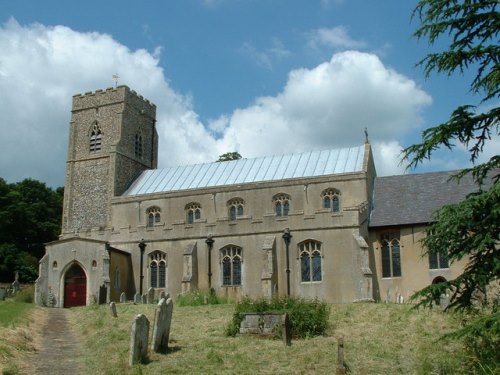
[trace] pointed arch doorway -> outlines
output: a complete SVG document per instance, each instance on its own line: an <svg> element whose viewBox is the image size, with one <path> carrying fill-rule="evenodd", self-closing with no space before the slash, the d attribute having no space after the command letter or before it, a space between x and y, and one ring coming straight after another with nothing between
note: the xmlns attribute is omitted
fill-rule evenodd
<svg viewBox="0 0 500 375"><path fill-rule="evenodd" d="M85 273L81 266L77 264L73 264L67 271L64 278L64 307L67 308L67 307L84 306L86 305L86 287L87 281Z"/></svg>

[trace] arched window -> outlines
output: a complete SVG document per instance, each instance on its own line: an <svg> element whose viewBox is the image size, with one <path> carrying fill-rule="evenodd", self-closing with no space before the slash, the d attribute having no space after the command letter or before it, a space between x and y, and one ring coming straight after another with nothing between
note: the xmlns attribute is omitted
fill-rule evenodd
<svg viewBox="0 0 500 375"><path fill-rule="evenodd" d="M243 199L239 198L233 198L228 202L229 212L229 218L231 221L235 221L237 217L239 217L243 216L244 212L244 203Z"/></svg>
<svg viewBox="0 0 500 375"><path fill-rule="evenodd" d="M299 257L301 264L301 282L317 282L322 280L322 257L321 242L313 240L307 240L302 242L298 245L299 249Z"/></svg>
<svg viewBox="0 0 500 375"><path fill-rule="evenodd" d="M160 223L161 217L161 211L159 207L155 206L151 207L146 210L147 220L147 225L148 227L152 227L156 224Z"/></svg>
<svg viewBox="0 0 500 375"><path fill-rule="evenodd" d="M401 276L401 265L400 242L400 237L399 232L392 232L383 234L381 242L382 264L382 277L397 277Z"/></svg>
<svg viewBox="0 0 500 375"><path fill-rule="evenodd" d="M142 135L138 134L136 134L135 137L135 156L139 158L142 158L143 154L143 150Z"/></svg>
<svg viewBox="0 0 500 375"><path fill-rule="evenodd" d="M192 224L197 220L201 219L201 205L198 203L190 203L185 207L186 213L186 220L188 224Z"/></svg>
<svg viewBox="0 0 500 375"><path fill-rule="evenodd" d="M339 213L340 211L340 193L341 192L336 189L331 188L324 191L323 190L322 196L321 194L323 204L323 208L328 209L333 213Z"/></svg>
<svg viewBox="0 0 500 375"><path fill-rule="evenodd" d="M220 251L222 274L222 286L241 286L241 275L242 253L242 249L237 246L230 245L223 248Z"/></svg>
<svg viewBox="0 0 500 375"><path fill-rule="evenodd" d="M273 197L273 201L275 209L276 216L279 217L287 217L289 213L290 203L290 196L286 194L279 194Z"/></svg>
<svg viewBox="0 0 500 375"><path fill-rule="evenodd" d="M155 288L166 288L167 272L167 262L166 253L159 251L155 251L149 255L149 267L150 283L150 287Z"/></svg>
<svg viewBox="0 0 500 375"><path fill-rule="evenodd" d="M102 133L100 128L97 122L95 122L90 133L90 137L89 150L92 153L94 153L101 150L102 144Z"/></svg>

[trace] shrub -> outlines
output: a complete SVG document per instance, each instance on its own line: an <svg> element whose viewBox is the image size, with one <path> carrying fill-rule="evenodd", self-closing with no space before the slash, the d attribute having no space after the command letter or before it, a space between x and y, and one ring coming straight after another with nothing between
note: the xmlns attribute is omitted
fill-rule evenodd
<svg viewBox="0 0 500 375"><path fill-rule="evenodd" d="M289 318L292 326L291 331L294 338L303 338L324 335L328 327L329 307L326 303L316 300L308 300L292 298L275 298L271 300L259 299L255 300L245 299L236 304L232 320L226 327L225 334L229 336L235 336L239 331L240 324L243 318L246 313L277 313L281 314L288 313Z"/></svg>
<svg viewBox="0 0 500 375"><path fill-rule="evenodd" d="M34 301L34 286L32 285L28 285L22 288L11 298L16 302L33 303Z"/></svg>

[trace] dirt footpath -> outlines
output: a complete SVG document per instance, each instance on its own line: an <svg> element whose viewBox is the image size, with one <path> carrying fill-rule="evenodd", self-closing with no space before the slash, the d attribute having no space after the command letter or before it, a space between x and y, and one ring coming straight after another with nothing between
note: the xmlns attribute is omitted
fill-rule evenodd
<svg viewBox="0 0 500 375"><path fill-rule="evenodd" d="M29 362L20 369L23 373L29 374L72 375L76 375L83 374L79 361L78 352L79 344L74 335L67 318L68 310L60 308L44 308L43 321L36 324L43 324L39 332L34 339L36 347L36 352L29 358Z"/></svg>

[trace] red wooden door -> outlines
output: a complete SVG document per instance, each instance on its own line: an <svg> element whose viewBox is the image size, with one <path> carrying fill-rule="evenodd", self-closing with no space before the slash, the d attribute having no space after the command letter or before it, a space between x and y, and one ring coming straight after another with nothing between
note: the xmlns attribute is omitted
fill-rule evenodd
<svg viewBox="0 0 500 375"><path fill-rule="evenodd" d="M66 272L65 279L64 308L65 307L83 306L86 305L86 277L84 272L82 268L78 265L75 264Z"/></svg>

